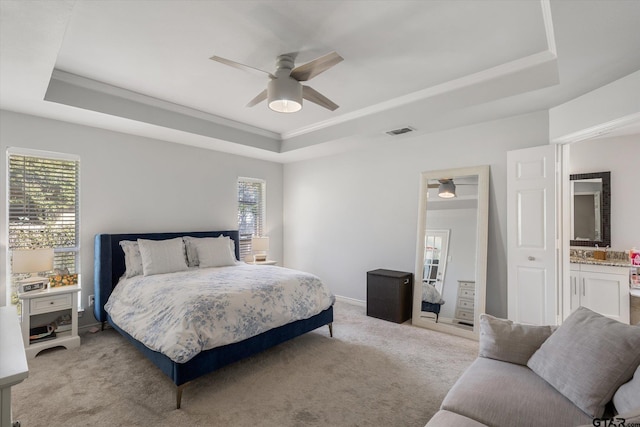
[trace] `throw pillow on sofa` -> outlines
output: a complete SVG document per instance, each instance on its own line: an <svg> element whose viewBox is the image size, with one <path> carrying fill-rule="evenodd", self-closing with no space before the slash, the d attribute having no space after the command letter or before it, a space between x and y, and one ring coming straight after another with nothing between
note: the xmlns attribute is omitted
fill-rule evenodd
<svg viewBox="0 0 640 427"><path fill-rule="evenodd" d="M565 321L540 347L529 360L527 366L587 414L596 418L602 416L605 407L619 387L630 379L640 362L640 327L627 325L608 318L583 307L579 307Z"/></svg>
<svg viewBox="0 0 640 427"><path fill-rule="evenodd" d="M538 326L517 324L509 320L497 318L487 314L480 314L480 321L479 356L517 364L526 366L529 359L540 347L555 330L556 326Z"/></svg>
<svg viewBox="0 0 640 427"><path fill-rule="evenodd" d="M613 397L613 402L616 409L619 413L624 413L634 411L640 411L640 365L636 370L632 380L619 387Z"/></svg>

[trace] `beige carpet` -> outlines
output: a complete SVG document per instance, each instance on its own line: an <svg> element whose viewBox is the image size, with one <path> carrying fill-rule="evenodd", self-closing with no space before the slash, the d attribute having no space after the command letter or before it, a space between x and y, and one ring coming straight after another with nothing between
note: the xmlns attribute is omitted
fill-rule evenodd
<svg viewBox="0 0 640 427"><path fill-rule="evenodd" d="M436 411L449 388L477 355L477 342L423 329L404 324L400 325L365 316L365 308L338 302L335 307L334 338L329 338L327 326L198 379L185 387L181 410L175 410L175 385L114 330L82 335L82 346L74 350L54 349L43 352L29 363L29 378L13 388L13 414L23 427L48 426L402 426L423 426Z"/></svg>

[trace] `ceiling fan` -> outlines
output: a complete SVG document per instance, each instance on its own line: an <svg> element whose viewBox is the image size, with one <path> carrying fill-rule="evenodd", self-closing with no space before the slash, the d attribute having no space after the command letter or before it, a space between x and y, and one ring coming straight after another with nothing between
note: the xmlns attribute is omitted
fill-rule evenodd
<svg viewBox="0 0 640 427"><path fill-rule="evenodd" d="M456 197L456 186L452 178L444 178L442 179L438 179L437 182L432 183L427 186L429 188L438 188L438 197L447 199ZM458 185L477 185L477 183L459 183Z"/></svg>
<svg viewBox="0 0 640 427"><path fill-rule="evenodd" d="M263 75L267 75L270 79L267 88L260 93L248 103L246 107L252 107L266 99L270 109L279 112L290 113L299 111L302 107L302 98L333 111L339 106L309 86L304 86L300 83L309 80L332 67L344 59L334 51L302 65L294 67L295 54L285 54L277 56L276 65L276 70L274 74L218 56L214 56L210 59L232 67Z"/></svg>

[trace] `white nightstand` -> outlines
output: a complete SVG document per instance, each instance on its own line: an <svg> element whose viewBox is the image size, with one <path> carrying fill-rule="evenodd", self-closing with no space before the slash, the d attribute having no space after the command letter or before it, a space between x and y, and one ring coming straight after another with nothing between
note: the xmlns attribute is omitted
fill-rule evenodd
<svg viewBox="0 0 640 427"><path fill-rule="evenodd" d="M59 346L64 347L68 349L80 346L80 338L78 335L78 293L81 289L79 285L52 288L42 291L35 291L17 294L22 302L22 319L21 326L26 355L28 359L33 358L42 350ZM32 316L57 312L61 312L58 314L71 313L71 330L62 332L56 332L56 337L48 340L31 343L29 338L32 318Z"/></svg>
<svg viewBox="0 0 640 427"><path fill-rule="evenodd" d="M271 260L266 260L264 261L253 261L247 262L247 264L256 265L276 265L277 263L277 261Z"/></svg>

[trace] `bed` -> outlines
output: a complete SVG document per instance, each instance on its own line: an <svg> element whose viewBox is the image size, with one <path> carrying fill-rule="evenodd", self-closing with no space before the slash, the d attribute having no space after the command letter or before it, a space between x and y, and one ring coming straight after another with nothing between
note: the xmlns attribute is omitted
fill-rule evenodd
<svg viewBox="0 0 640 427"><path fill-rule="evenodd" d="M180 409L183 389L191 381L201 376L214 371L224 366L255 354L323 326L328 325L330 336L333 336L332 326L333 318L333 295L329 306L316 314L278 326L237 342L226 344L203 350L184 362L172 353L165 354L154 349L153 345L145 344L144 338L137 339L125 330L126 321L121 320L119 325L105 309L111 295L119 292L129 285L127 281L119 282L126 270L125 254L120 244L121 241L135 241L140 238L149 241L164 241L188 236L194 238L221 238L228 237L233 243L234 250L230 253L236 263L239 258L239 235L237 230L221 231L123 234L99 234L95 236L94 280L95 294L94 315L103 326L108 323L128 340L176 384L176 407ZM205 270L219 270L230 269L235 267L225 267L217 269L202 269ZM117 283L123 283L122 287L116 291ZM251 266L256 271L263 267ZM113 312L113 301L108 308ZM239 266L246 270L249 266ZM276 270L280 267L268 267ZM166 273L159 276L171 276Z"/></svg>
<svg viewBox="0 0 640 427"><path fill-rule="evenodd" d="M446 302L442 298L440 293L435 286L427 282L423 281L422 286L422 293L421 312L430 312L435 314L435 322L437 323L439 319L439 314L441 310L441 306Z"/></svg>

